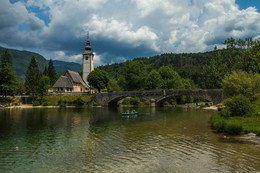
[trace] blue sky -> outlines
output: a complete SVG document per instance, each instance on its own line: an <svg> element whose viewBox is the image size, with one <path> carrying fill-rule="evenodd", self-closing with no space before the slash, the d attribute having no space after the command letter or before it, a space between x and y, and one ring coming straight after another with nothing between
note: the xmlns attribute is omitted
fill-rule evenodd
<svg viewBox="0 0 260 173"><path fill-rule="evenodd" d="M84 50L87 34L89 31L92 48L95 54L95 66L119 62L138 57L147 57L167 52L181 53L186 52L202 52L212 50L215 45L221 46L221 44L226 38L233 37L237 39L241 38L252 37L256 39L260 37L260 0L141 0L41 0L0 0L0 46L32 51L42 54L47 59L54 59L81 63L81 54Z"/></svg>

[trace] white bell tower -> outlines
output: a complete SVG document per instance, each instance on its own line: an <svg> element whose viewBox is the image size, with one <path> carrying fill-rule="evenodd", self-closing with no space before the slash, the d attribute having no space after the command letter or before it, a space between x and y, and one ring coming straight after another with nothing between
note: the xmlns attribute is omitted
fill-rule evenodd
<svg viewBox="0 0 260 173"><path fill-rule="evenodd" d="M94 55L92 51L91 52L91 47L89 39L89 34L87 37L86 47L85 45L85 52L81 55L83 55L82 66L82 78L86 84L88 84L87 80L87 76L88 76L90 72L94 70Z"/></svg>

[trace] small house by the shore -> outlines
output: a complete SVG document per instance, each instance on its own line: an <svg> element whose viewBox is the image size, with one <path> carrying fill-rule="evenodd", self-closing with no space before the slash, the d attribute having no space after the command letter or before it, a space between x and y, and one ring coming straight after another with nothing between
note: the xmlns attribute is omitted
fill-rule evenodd
<svg viewBox="0 0 260 173"><path fill-rule="evenodd" d="M78 72L73 71L69 70L67 70L63 76L60 76L60 77L55 83L53 86L53 92L84 92L90 89L90 88L82 79Z"/></svg>

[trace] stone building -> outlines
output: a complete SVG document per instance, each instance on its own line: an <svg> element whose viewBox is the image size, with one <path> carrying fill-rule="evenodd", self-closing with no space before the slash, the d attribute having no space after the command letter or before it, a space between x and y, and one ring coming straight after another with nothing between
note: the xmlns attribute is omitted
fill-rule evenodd
<svg viewBox="0 0 260 173"><path fill-rule="evenodd" d="M91 89L87 82L87 76L88 76L90 72L94 70L94 55L92 51L91 52L91 47L89 39L89 37L88 36L87 40L84 53L82 55L82 77L80 76L78 72L73 71L69 70L66 71L65 74L58 79L53 86L52 90L48 90L51 92L65 93L74 92L86 92L91 90Z"/></svg>
<svg viewBox="0 0 260 173"><path fill-rule="evenodd" d="M59 78L55 83L53 86L53 92L85 92L89 87L82 79L78 72L70 71L72 70L67 70L64 75Z"/></svg>

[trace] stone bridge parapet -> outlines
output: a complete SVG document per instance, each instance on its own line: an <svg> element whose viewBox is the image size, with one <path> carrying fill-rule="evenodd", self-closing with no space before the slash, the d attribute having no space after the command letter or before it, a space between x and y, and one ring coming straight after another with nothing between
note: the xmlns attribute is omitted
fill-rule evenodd
<svg viewBox="0 0 260 173"><path fill-rule="evenodd" d="M118 101L126 97L138 97L148 101L151 103L151 106L162 106L165 101L173 97L179 96L182 95L188 95L197 96L199 97L207 100L213 102L213 104L217 104L224 100L225 98L223 91L224 90L218 89L204 89L206 90L200 89L194 90L190 90L184 89L186 90L154 90L134 91L115 92L105 93L98 93L94 94L94 99L99 105L106 106L116 106Z"/></svg>

